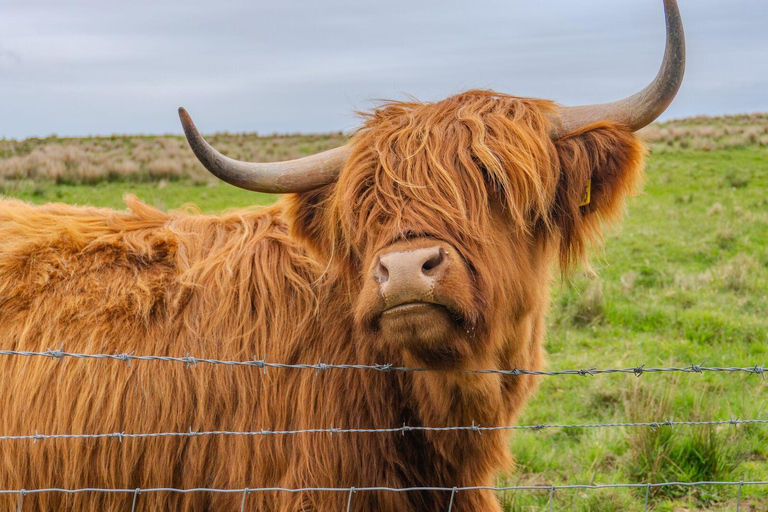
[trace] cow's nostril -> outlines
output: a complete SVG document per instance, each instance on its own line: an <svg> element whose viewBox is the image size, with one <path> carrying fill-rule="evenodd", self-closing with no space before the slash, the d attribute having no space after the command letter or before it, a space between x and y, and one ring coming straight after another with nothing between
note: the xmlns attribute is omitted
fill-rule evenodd
<svg viewBox="0 0 768 512"><path fill-rule="evenodd" d="M436 254L431 257L423 263L422 268L422 272L428 275L433 270L441 265L444 261L445 257L443 249L439 249Z"/></svg>
<svg viewBox="0 0 768 512"><path fill-rule="evenodd" d="M374 275L376 279L379 283L383 283L387 281L389 277L389 271L385 264L379 258L374 271Z"/></svg>

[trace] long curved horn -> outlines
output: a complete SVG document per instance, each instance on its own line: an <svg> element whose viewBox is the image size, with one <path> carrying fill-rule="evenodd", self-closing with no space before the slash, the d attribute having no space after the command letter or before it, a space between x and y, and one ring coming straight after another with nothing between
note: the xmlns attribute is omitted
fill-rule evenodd
<svg viewBox="0 0 768 512"><path fill-rule="evenodd" d="M685 39L683 26L678 5L676 0L664 0L667 36L664 57L660 70L654 81L641 91L627 98L610 103L559 108L558 114L551 117L552 126L551 135L556 138L596 122L606 120L624 124L634 131L638 130L649 124L661 115L673 100L681 85L685 68Z"/></svg>
<svg viewBox="0 0 768 512"><path fill-rule="evenodd" d="M189 145L200 162L213 174L224 181L238 187L254 191L272 193L284 193L308 191L333 182L337 177L350 153L350 149L347 145L303 158L282 162L260 163L243 162L226 157L210 146L200 134L185 109L180 107L179 114Z"/></svg>

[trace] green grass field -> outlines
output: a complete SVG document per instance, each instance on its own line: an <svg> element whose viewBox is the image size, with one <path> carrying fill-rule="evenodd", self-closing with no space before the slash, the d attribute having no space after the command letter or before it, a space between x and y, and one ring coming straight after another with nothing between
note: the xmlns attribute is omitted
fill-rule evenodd
<svg viewBox="0 0 768 512"><path fill-rule="evenodd" d="M652 366L683 366L705 362L709 366L763 366L768 359L768 152L764 147L727 150L657 152L650 158L644 194L632 200L622 227L610 232L603 250L593 257L596 276L583 272L556 284L548 338L550 369ZM512 445L521 471L505 479L509 484L541 484L735 480L768 480L768 426L743 426L610 429L567 429L515 434ZM548 377L520 424L634 422L675 420L768 419L768 384L755 374L663 374ZM650 495L654 510L735 510L736 488L712 487L686 491L680 488L657 489ZM646 490L558 492L555 510L642 510ZM768 487L743 488L742 510L768 510ZM549 495L518 494L508 496L509 510L541 510Z"/></svg>
<svg viewBox="0 0 768 512"><path fill-rule="evenodd" d="M547 341L550 369L682 366L704 363L708 366L743 366L768 365L768 148L756 136L754 142L724 146L680 143L688 134L677 140L654 144L643 193L630 202L629 212L621 227L609 231L604 249L593 252L594 272L578 271L566 279L553 282L553 297ZM768 480L768 425L737 426L585 429L573 428L515 432L511 446L518 463L517 471L499 480L503 485L532 485L719 480ZM725 373L658 374L547 377L520 420L520 424L558 424L684 420L768 419L768 383L756 375ZM168 210L192 202L207 212L270 202L273 198L181 175L169 180L96 180L93 185L20 176L0 182L0 193L38 203L52 201L123 208L122 194L133 193L148 203ZM651 491L649 509L663 511L704 510L735 510L737 487L710 487L691 489L671 487ZM553 511L642 511L646 489L557 491ZM500 496L508 511L547 510L549 492L521 491ZM741 510L768 510L767 487L743 487Z"/></svg>

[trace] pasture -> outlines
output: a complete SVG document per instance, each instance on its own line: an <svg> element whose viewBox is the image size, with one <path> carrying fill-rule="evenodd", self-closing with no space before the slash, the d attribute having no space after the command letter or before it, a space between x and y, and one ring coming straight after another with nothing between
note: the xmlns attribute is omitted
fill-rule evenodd
<svg viewBox="0 0 768 512"><path fill-rule="evenodd" d="M651 148L643 192L630 201L629 211L620 228L609 230L604 249L593 250L592 270L582 269L554 282L547 343L550 369L685 366L705 362L706 366L765 366L768 362L768 115L698 118L653 125L644 131ZM271 202L275 196L251 193L216 181L201 168L181 136L119 136L102 138L0 141L0 194L39 203L53 201L123 209L122 196L128 192L157 207L169 210L190 202L206 213ZM708 427L563 428L514 432L511 448L517 459L517 470L500 479L499 485L531 485L722 480L768 480L768 424ZM664 374L547 377L521 417L520 425L748 419L768 419L768 384L757 375L738 373L670 373ZM245 160L277 160L310 154L341 144L343 134L258 137L252 134L219 134L208 140L228 155ZM654 489L649 499L653 510L735 510L737 488L707 486L693 489L674 487ZM553 510L641 511L646 489L557 491ZM548 505L548 491L520 491L500 496L508 510L542 510ZM741 510L768 510L768 487L743 487Z"/></svg>

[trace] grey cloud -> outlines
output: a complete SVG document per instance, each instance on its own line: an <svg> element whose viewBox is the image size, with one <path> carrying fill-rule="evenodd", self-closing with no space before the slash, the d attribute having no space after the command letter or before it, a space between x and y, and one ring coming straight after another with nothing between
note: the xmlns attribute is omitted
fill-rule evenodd
<svg viewBox="0 0 768 512"><path fill-rule="evenodd" d="M22 59L20 54L14 51L7 49L0 45L0 66L7 65L15 65L20 64Z"/></svg>
<svg viewBox="0 0 768 512"><path fill-rule="evenodd" d="M36 0L0 8L0 48L11 48L24 58L10 64L0 49L0 137L39 136L54 132L63 135L181 132L174 112L179 105L188 107L204 130L257 130L263 133L351 129L358 123L353 111L372 107L372 99L414 97L430 101L470 88L490 88L521 95L550 98L568 104L611 100L637 91L655 75L663 50L664 32L661 0L549 0L543 3L518 0L413 0L365 1L356 0L228 1L187 0L114 2ZM759 64L768 61L768 40L764 29L768 6L763 0L680 0L689 40L689 62L686 82L666 117L768 110L768 68Z"/></svg>

